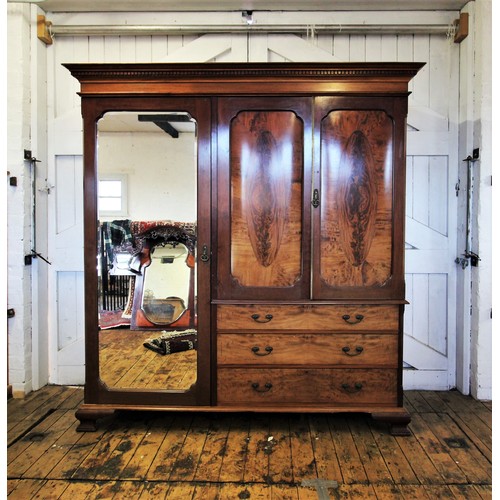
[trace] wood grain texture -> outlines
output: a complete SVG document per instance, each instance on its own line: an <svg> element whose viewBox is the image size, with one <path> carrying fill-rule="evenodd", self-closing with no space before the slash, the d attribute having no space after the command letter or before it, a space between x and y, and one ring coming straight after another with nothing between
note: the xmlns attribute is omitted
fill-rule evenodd
<svg viewBox="0 0 500 500"><path fill-rule="evenodd" d="M267 365L290 364L302 366L307 365L320 365L325 366L332 365L373 367L378 366L397 368L397 360L398 338L395 334L384 335L364 334L341 334L337 335L312 333L304 334L269 334L264 332L243 334L217 334L217 365Z"/></svg>
<svg viewBox="0 0 500 500"><path fill-rule="evenodd" d="M222 367L217 370L218 405L231 405L245 403L263 406L281 404L287 405L300 404L335 405L339 406L375 404L391 406L396 406L397 370L367 369L360 369L296 368L292 369L282 368L226 368Z"/></svg>
<svg viewBox="0 0 500 500"><path fill-rule="evenodd" d="M67 65L80 82L84 123L86 315L86 399L79 415L88 423L117 409L214 412L255 411L282 412L284 407L295 412L375 412L385 420L402 420L402 341L404 214L404 139L408 84L422 64L284 64L259 65ZM156 111L160 108L185 109L198 123L198 255L206 255L197 267L199 338L196 384L186 391L145 390L131 385L163 380L156 372L150 377L145 369L136 378L118 356L101 359L120 368L114 377L127 381L127 388L110 389L101 384L96 314L95 242L97 213L95 121L105 112L133 110ZM316 354L308 365L298 364L298 342L279 365L235 368L215 366L218 334L277 334L284 335L312 336ZM341 335L380 336L377 349L388 348L383 340L399 338L390 367L375 368L337 364L316 366L325 334ZM148 478L161 480L186 474L185 460L201 461L202 454L193 453L197 437L188 424L179 438L188 446L178 446L173 434L167 437ZM250 306L213 306L212 300L254 303ZM320 209L311 208L311 190L320 188ZM232 449L239 450L245 426L232 437ZM228 467L227 477L246 473L239 462L234 471ZM286 441L286 423L275 428ZM138 367L141 363L136 351L129 359ZM308 476L307 463L300 463L301 474ZM109 459L118 456L99 447ZM278 377L269 387L266 377ZM156 359L148 367L160 367ZM310 305L319 298L322 305ZM114 438L107 443L116 448Z"/></svg>
<svg viewBox="0 0 500 500"><path fill-rule="evenodd" d="M399 306L395 305L385 306L367 305L288 305L261 304L257 305L218 305L217 310L217 326L218 330L290 330L340 331L341 332L364 331L398 331L399 323Z"/></svg>
<svg viewBox="0 0 500 500"><path fill-rule="evenodd" d="M143 331L123 329L111 329L99 331L99 354L100 378L110 389L125 388L140 390L148 390L155 389L160 391L169 390L187 391L197 382L197 350L191 350L163 356L144 347L143 343L150 338L158 338L162 331Z"/></svg>
<svg viewBox="0 0 500 500"><path fill-rule="evenodd" d="M356 110L334 110L327 114L321 121L321 246L320 278L329 286L338 287L382 286L392 275L392 156L393 122L384 111Z"/></svg>
<svg viewBox="0 0 500 500"><path fill-rule="evenodd" d="M231 188L231 273L241 286L292 286L301 276L302 197L303 124L292 111L242 111L232 120L230 128Z"/></svg>

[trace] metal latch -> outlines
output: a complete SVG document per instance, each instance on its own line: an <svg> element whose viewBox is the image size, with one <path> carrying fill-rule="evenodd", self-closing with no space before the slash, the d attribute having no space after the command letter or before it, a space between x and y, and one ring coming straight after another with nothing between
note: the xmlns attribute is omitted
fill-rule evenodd
<svg viewBox="0 0 500 500"><path fill-rule="evenodd" d="M313 193L313 197L311 203L314 208L315 208L319 207L320 203L319 195L319 191L318 189L314 189Z"/></svg>
<svg viewBox="0 0 500 500"><path fill-rule="evenodd" d="M463 253L463 257L458 257L455 259L455 263L460 264L462 268L462 269L466 269L468 266L470 260L470 264L473 268L478 266L478 261L481 260L479 256L476 253L469 251L464 254Z"/></svg>
<svg viewBox="0 0 500 500"><path fill-rule="evenodd" d="M462 160L467 163L467 183L466 230L465 253L455 259L455 263L459 264L465 270L469 265L469 261L471 266L477 267L480 259L478 255L471 250L471 236L472 204L473 180L473 174L472 170L475 162L479 160L479 149L477 148L473 150L473 154ZM457 197L460 190L460 179L455 187Z"/></svg>

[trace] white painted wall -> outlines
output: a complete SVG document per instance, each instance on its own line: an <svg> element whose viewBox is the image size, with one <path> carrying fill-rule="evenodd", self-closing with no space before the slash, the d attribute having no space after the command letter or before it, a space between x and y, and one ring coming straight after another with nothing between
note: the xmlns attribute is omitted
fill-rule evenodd
<svg viewBox="0 0 500 500"><path fill-rule="evenodd" d="M474 100L473 133L474 148L480 148L480 160L474 164L474 207L472 224L473 230L472 234L473 250L477 252L481 259L478 267L472 268L471 368L471 394L478 399L492 399L492 393L492 224L492 42L492 0L475 0L475 21L474 30L475 46L473 66L474 74Z"/></svg>
<svg viewBox="0 0 500 500"><path fill-rule="evenodd" d="M17 186L7 186L8 217L7 238L7 291L7 307L15 309L15 316L8 320L9 364L9 382L12 386L14 394L21 394L32 389L32 368L31 355L32 349L31 324L32 320L31 301L31 274L32 268L24 265L24 255L29 254L31 249L31 226L30 215L31 169L29 163L23 160L23 149L30 149L31 91L31 58L30 7L8 4L8 39L7 96L9 104L7 112L7 169L11 179L17 178Z"/></svg>
<svg viewBox="0 0 500 500"><path fill-rule="evenodd" d="M457 295L462 308L457 311L457 327L461 341L457 344L458 374L457 386L460 391L480 399L491 399L492 395L492 199L491 175L492 171L492 106L491 65L492 61L491 0L477 0L468 3L464 9L469 15L469 35L460 45L459 173L460 189L458 200L458 226L457 255L462 257L466 244L466 210L467 162L462 160L472 155L475 148L479 149L480 159L473 164L473 197L470 220L470 250L480 255L478 267L469 266L458 271Z"/></svg>
<svg viewBox="0 0 500 500"><path fill-rule="evenodd" d="M39 9L26 5L9 3L7 7L7 112L6 169L10 177L17 177L17 186L12 186L7 181L7 235L6 239L7 247L7 307L15 310L15 316L7 320L8 342L8 362L9 366L8 381L11 385L15 396L21 396L48 383L48 317L47 302L38 301L39 294L47 294L48 280L48 264L38 258L33 258L31 266L25 265L24 257L34 249L47 258L47 182L47 118L46 109L47 97L46 74L47 70L46 47L36 36L36 17ZM39 161L35 167L24 159L24 150L30 150ZM33 198L32 183L36 180L36 229L32 214Z"/></svg>
<svg viewBox="0 0 500 500"><path fill-rule="evenodd" d="M196 221L196 183L195 138L193 133L180 133L178 138L173 138L161 131L157 133L129 133L123 132L99 133L98 146L98 174L126 173L128 180L128 214L125 218L133 220L173 220L185 222Z"/></svg>

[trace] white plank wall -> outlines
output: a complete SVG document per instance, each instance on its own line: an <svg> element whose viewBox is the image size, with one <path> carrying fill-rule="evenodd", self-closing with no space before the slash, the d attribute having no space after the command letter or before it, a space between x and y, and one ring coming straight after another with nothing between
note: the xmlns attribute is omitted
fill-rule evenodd
<svg viewBox="0 0 500 500"><path fill-rule="evenodd" d="M267 61L419 61L428 63L411 83L410 108L408 122L407 199L406 205L407 231L407 298L410 303L406 310L405 323L406 344L404 361L412 368L405 372L405 388L447 389L455 385L455 300L456 204L454 186L457 179L457 152L458 64L458 48L444 35L351 35L345 34L295 35L243 34L180 36L85 36L55 38L51 70L55 76L51 90L54 103L53 133L50 139L54 155L81 155L81 121L77 83L60 64L66 62L151 62L184 61L188 62ZM61 317L55 331L61 336ZM67 366L68 361L61 354L59 362ZM67 383L58 375L54 375L57 383Z"/></svg>

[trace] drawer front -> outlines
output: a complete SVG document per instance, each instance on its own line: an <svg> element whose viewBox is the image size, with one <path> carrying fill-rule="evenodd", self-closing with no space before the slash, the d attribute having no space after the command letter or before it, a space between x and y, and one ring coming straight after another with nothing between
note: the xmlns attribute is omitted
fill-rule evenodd
<svg viewBox="0 0 500 500"><path fill-rule="evenodd" d="M398 335L394 334L314 334L274 333L260 332L256 333L241 334L221 333L217 335L217 361L218 365L333 365L348 365L370 367L384 366L393 368L397 368L398 353Z"/></svg>
<svg viewBox="0 0 500 500"><path fill-rule="evenodd" d="M250 404L262 406L285 405L338 405L342 406L375 405L397 405L397 369L334 369L320 368L316 369L242 368L218 368L217 401L219 405L225 406Z"/></svg>
<svg viewBox="0 0 500 500"><path fill-rule="evenodd" d="M222 330L295 330L335 331L398 331L399 319L399 305L393 305L386 306L370 305L260 305L218 305L217 310L217 329Z"/></svg>

